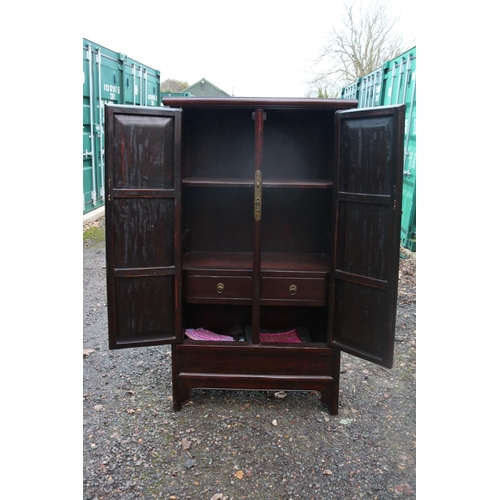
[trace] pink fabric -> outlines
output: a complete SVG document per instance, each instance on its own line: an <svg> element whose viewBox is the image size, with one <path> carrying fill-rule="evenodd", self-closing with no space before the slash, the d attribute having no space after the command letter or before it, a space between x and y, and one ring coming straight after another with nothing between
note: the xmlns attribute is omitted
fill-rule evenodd
<svg viewBox="0 0 500 500"><path fill-rule="evenodd" d="M260 341L263 343L301 343L302 341L298 335L295 329L286 332L274 333L260 333Z"/></svg>
<svg viewBox="0 0 500 500"><path fill-rule="evenodd" d="M186 329L185 334L190 338L194 340L217 341L234 341L234 338L230 336L221 335L202 328L196 329Z"/></svg>

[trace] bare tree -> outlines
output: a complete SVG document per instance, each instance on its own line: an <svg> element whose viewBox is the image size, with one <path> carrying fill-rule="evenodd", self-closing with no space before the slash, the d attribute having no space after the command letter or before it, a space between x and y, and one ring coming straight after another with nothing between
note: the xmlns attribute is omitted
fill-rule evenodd
<svg viewBox="0 0 500 500"><path fill-rule="evenodd" d="M311 88L309 95L322 93L326 93L331 96L339 96L342 87L371 72L379 67L386 61L395 57L404 51L405 47L402 33L397 29L399 18L391 12L390 7L382 1L378 0L366 6L362 1L353 1L344 4L344 12L340 19L333 25L319 56L315 62L317 73L309 83Z"/></svg>

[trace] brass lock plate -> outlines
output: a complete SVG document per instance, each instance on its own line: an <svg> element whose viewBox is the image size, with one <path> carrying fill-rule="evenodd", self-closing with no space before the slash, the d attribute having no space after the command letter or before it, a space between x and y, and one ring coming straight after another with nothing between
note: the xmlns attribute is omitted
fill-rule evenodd
<svg viewBox="0 0 500 500"><path fill-rule="evenodd" d="M254 217L255 221L260 221L262 212L262 174L260 170L255 170L254 191Z"/></svg>

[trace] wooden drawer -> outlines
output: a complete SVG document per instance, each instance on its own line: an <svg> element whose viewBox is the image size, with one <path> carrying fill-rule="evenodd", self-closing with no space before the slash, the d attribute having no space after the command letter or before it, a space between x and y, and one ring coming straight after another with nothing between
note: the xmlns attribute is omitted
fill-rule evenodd
<svg viewBox="0 0 500 500"><path fill-rule="evenodd" d="M262 277L262 282L261 299L275 301L275 300L298 301L314 302L326 300L326 278L319 277L317 278L277 277Z"/></svg>
<svg viewBox="0 0 500 500"><path fill-rule="evenodd" d="M252 294L252 278L249 276L229 276L187 275L185 295L187 299L206 300L204 299L215 300L219 300L223 301L228 299L232 300L241 299L246 299L251 300Z"/></svg>

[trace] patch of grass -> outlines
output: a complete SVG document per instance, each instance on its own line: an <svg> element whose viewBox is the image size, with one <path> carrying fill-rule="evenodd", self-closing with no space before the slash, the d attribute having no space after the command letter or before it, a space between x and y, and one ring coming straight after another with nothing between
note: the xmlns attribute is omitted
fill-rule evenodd
<svg viewBox="0 0 500 500"><path fill-rule="evenodd" d="M83 234L83 243L89 245L94 244L101 243L105 241L105 228L103 227L93 226L86 230Z"/></svg>

